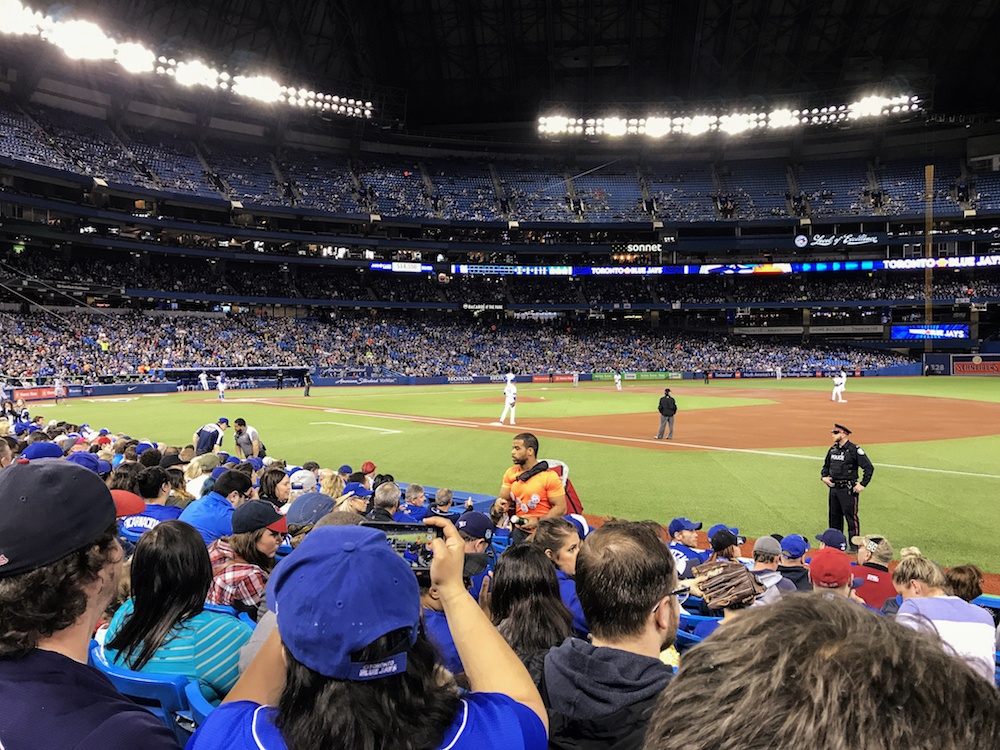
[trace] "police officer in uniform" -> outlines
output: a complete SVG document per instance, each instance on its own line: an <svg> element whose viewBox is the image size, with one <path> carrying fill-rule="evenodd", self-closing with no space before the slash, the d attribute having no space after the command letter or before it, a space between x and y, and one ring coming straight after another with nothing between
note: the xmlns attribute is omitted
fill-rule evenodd
<svg viewBox="0 0 1000 750"><path fill-rule="evenodd" d="M831 432L835 441L828 451L821 472L821 479L829 488L829 527L843 531L843 523L846 518L849 539L860 534L859 529L858 504L859 495L871 481L874 470L874 466L863 450L848 439L851 431L843 425L835 424ZM858 480L859 467L863 473L862 479Z"/></svg>

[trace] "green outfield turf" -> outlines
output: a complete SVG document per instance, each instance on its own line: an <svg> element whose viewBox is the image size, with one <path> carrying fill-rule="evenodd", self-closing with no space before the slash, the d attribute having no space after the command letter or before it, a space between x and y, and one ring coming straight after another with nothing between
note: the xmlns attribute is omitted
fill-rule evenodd
<svg viewBox="0 0 1000 750"><path fill-rule="evenodd" d="M174 444L187 444L197 427L224 414L231 420L241 416L258 429L271 454L299 463L311 459L330 467L372 460L399 479L484 493L496 492L509 461L510 433L470 426L498 418L502 406L499 386L469 386L342 388L315 389L308 400L298 391L233 391L224 406L212 394L184 393L125 400L78 399L64 406L37 405L32 413L90 424ZM814 535L826 526L826 493L817 476L828 444L820 434L814 446L776 448L750 454L731 450L666 451L645 441L614 445L541 435L542 455L565 460L589 513L666 522L681 514L710 525L725 521L750 537L775 532ZM863 443L877 465L876 479L861 498L862 529L886 534L897 549L912 544L944 564L974 563L1000 573L1000 551L993 538L1000 521L1000 423L990 437L935 440L932 426L913 413L914 443ZM577 390L564 385L519 384L519 421L529 430L531 419L650 414L650 436L656 425L656 383L627 382L621 394L605 383L583 384ZM1000 403L1000 383L990 378L861 378L850 380L849 393L892 393ZM727 390L754 388L762 395L779 390L830 392L827 380L685 382L684 411L770 403L768 398L725 397ZM406 417L453 420L458 424L415 422ZM281 406L239 400L280 398Z"/></svg>

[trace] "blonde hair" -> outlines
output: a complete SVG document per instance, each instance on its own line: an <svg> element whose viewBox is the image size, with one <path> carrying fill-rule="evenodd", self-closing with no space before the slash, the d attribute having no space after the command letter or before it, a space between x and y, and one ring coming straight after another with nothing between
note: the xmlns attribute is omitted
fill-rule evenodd
<svg viewBox="0 0 1000 750"><path fill-rule="evenodd" d="M901 552L902 558L894 570L892 576L893 583L898 586L904 586L911 580L921 581L931 588L944 588L946 584L945 576L941 568L935 563L927 558L922 556L916 548L904 548Z"/></svg>
<svg viewBox="0 0 1000 750"><path fill-rule="evenodd" d="M321 480L319 492L335 498L342 496L345 483L343 479L335 472L329 475L324 475Z"/></svg>
<svg viewBox="0 0 1000 750"><path fill-rule="evenodd" d="M189 463L185 473L185 479L190 480L200 477L202 474L209 473L219 466L219 459L217 455L213 453L207 453L196 457Z"/></svg>

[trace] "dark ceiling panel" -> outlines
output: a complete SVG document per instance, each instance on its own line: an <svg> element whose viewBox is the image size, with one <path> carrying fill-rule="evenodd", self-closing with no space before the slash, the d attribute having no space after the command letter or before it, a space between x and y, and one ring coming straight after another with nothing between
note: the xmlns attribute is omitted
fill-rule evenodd
<svg viewBox="0 0 1000 750"><path fill-rule="evenodd" d="M543 101L560 101L585 104L749 99L763 102L798 94L859 89L885 81L935 80L936 107L955 112L1000 111L1000 81L992 74L1000 61L995 35L1000 19L1000 0L959 3L948 0L482 0L198 0L62 0L60 8L76 8L126 36L182 53L197 51L215 63L280 70L296 82L327 89L349 83L398 87L406 92L411 127L533 119Z"/></svg>

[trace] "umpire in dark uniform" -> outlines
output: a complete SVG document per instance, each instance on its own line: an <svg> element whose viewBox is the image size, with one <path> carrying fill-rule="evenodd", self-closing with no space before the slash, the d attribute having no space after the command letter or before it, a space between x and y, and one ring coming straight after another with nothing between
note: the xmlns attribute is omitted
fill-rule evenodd
<svg viewBox="0 0 1000 750"><path fill-rule="evenodd" d="M850 430L842 425L836 423L831 431L835 441L828 451L821 472L821 479L829 488L829 527L842 531L845 518L848 526L847 539L860 535L859 526L858 505L859 495L871 481L874 471L874 467L865 451L849 440ZM863 473L862 478L858 480L859 467Z"/></svg>
<svg viewBox="0 0 1000 750"><path fill-rule="evenodd" d="M660 416L660 424L658 433L653 437L656 439L662 439L665 428L669 423L669 432L666 439L672 439L674 422L674 416L677 411L677 405L675 399L670 394L670 388L664 389L664 396L659 400L658 409Z"/></svg>

